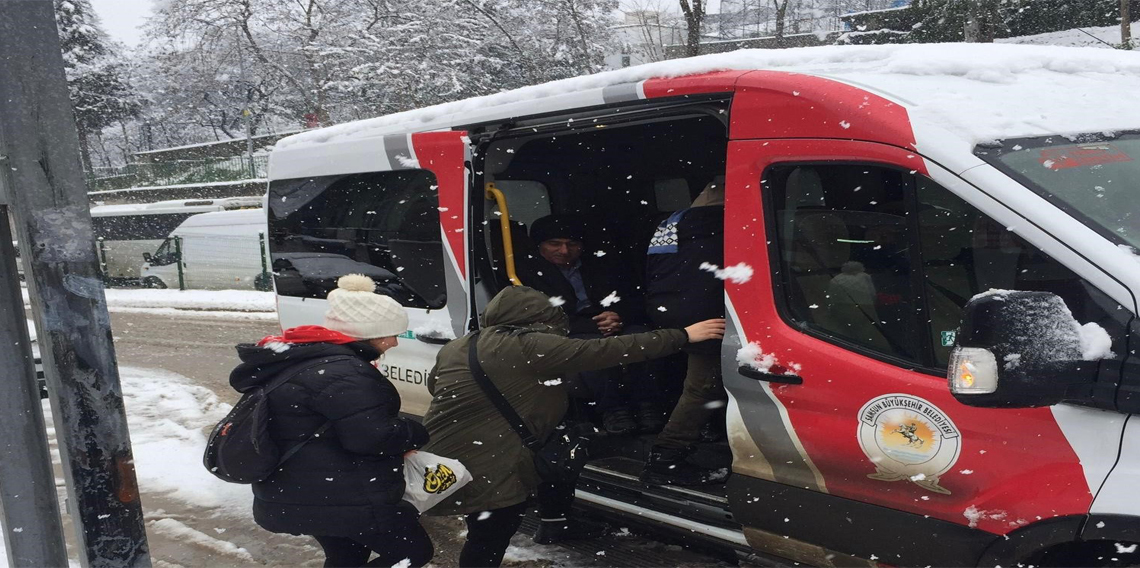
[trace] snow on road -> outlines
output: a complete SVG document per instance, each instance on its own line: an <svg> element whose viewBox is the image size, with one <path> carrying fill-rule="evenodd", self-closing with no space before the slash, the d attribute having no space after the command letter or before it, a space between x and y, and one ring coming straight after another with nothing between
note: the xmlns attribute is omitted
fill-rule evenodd
<svg viewBox="0 0 1140 568"><path fill-rule="evenodd" d="M209 565L213 566L280 565L318 565L322 556L310 539L269 534L256 528L252 515L252 493L249 486L226 483L214 477L202 466L201 459L209 430L232 408L209 389L195 384L190 378L166 370L120 366L120 373L138 480L141 491L153 553L158 565ZM579 557L557 547L535 545L528 536L518 535L507 555L509 561L522 566L549 565L557 553L559 566L581 564ZM437 543L456 548L455 536L459 534L459 521L448 524L439 519L424 518ZM60 465L49 403L45 400L43 406L54 463ZM163 551L191 551L189 556L177 559L164 556ZM0 538L0 568L8 568L6 549ZM71 564L78 567L73 548ZM286 539L267 543L268 538ZM437 557L437 562L447 563L446 559Z"/></svg>
<svg viewBox="0 0 1140 568"><path fill-rule="evenodd" d="M211 390L191 383L187 377L161 370L121 367L120 371L139 484L144 493L159 494L193 506L211 509L215 513L251 521L252 494L248 486L226 483L211 475L201 464L208 430L229 412L231 406L220 401Z"/></svg>
<svg viewBox="0 0 1140 568"><path fill-rule="evenodd" d="M254 312L271 313L276 311L276 300L273 292L265 292L238 290L184 290L121 289L109 288L105 291L109 311L125 311L142 309L153 310L169 309L186 310L208 310L234 312ZM22 292L24 303L29 304L29 291L25 287Z"/></svg>
<svg viewBox="0 0 1140 568"><path fill-rule="evenodd" d="M207 508L211 515L230 518L231 522L253 523L251 511L252 497L249 487L225 483L209 474L200 464L206 437L205 431L223 417L232 407L220 401L211 390L192 384L186 377L161 370L121 367L120 372L138 479L146 503L147 496L162 495L194 507ZM191 540L222 553L252 562L250 553L225 541L213 538L172 519L159 519L148 524L156 533L181 540ZM43 407L55 464L59 464L49 402L44 400ZM7 555L0 539L0 568L7 568Z"/></svg>

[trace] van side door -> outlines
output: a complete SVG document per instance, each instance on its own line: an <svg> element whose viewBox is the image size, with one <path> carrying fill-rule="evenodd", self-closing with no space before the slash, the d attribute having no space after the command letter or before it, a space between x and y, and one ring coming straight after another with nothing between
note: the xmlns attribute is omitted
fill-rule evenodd
<svg viewBox="0 0 1140 568"><path fill-rule="evenodd" d="M845 140L744 140L730 142L727 185L725 265L753 267L751 280L726 282L729 328L724 351L725 385L730 394L729 433L735 459L728 492L733 511L753 546L779 549L801 561L819 563L832 551L892 564L974 565L992 543L1044 520L1060 531L1076 531L1115 455L1123 415L1063 405L1051 408L999 409L968 407L957 402L948 391L945 369L965 301L990 288L1054 291L1064 298L1080 322L1097 321L1114 337L1124 337L1128 311L1043 251L930 177L935 167L913 152L882 144ZM1080 424L1102 424L1103 440L1087 435Z"/></svg>
<svg viewBox="0 0 1140 568"><path fill-rule="evenodd" d="M286 166L282 168L299 177L271 181L268 200L269 244L282 328L322 324L326 296L341 275L357 273L371 277L378 285L377 292L390 295L406 308L411 322L398 347L388 352L379 365L400 392L404 412L422 416L431 400L425 383L440 346L463 332L468 318L466 220L467 161L469 152L463 131L392 135L350 142L351 148L338 148L336 143L309 152L327 152L327 159L317 161L309 168ZM363 173L338 173L364 169Z"/></svg>

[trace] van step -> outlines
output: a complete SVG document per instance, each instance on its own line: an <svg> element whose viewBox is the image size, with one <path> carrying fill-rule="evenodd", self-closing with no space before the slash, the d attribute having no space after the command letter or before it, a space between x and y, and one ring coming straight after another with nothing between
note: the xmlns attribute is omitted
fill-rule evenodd
<svg viewBox="0 0 1140 568"><path fill-rule="evenodd" d="M564 542L556 545L570 553L567 564L574 565L616 566L636 568L656 568L664 566L735 566L734 558L725 553L711 555L703 553L700 548L694 548L658 541L641 535L619 521L612 523L613 531L608 535L599 539ZM525 517L520 531L531 538L537 530L539 522L533 514Z"/></svg>

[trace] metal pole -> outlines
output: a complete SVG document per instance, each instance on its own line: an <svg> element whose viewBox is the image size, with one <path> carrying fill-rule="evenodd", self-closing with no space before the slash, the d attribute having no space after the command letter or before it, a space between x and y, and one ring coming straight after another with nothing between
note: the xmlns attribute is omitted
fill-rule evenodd
<svg viewBox="0 0 1140 568"><path fill-rule="evenodd" d="M269 281L267 255L265 233L263 232L259 232L259 251L261 259L262 271L262 282L263 287L268 285ZM273 290L272 286L268 286L268 290Z"/></svg>
<svg viewBox="0 0 1140 568"><path fill-rule="evenodd" d="M181 237L177 236L174 238L176 261L179 285L179 290L185 290L184 266L182 259Z"/></svg>
<svg viewBox="0 0 1140 568"><path fill-rule="evenodd" d="M0 502L9 567L67 566L67 556L52 465L27 328L8 216L7 206L0 205L0 345L16 347L0 349L0 368L5 369L7 375L0 383L0 429L4 434L0 447Z"/></svg>
<svg viewBox="0 0 1140 568"><path fill-rule="evenodd" d="M9 204L14 209L21 252L29 272L27 282L39 334L44 370L50 387L52 410L82 567L149 567L151 563L103 285L100 277L76 130L51 0L0 0L0 155L8 156Z"/></svg>
<svg viewBox="0 0 1140 568"><path fill-rule="evenodd" d="M99 237L97 240L100 263L100 268L105 284L108 280L106 249L106 245L103 237Z"/></svg>

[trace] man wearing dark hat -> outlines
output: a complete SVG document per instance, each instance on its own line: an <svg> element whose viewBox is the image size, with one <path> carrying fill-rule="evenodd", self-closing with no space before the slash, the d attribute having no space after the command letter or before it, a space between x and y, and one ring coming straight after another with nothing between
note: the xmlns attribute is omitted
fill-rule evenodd
<svg viewBox="0 0 1140 568"><path fill-rule="evenodd" d="M570 320L570 335L577 338L607 337L624 333L635 333L646 329L636 323L643 314L633 281L615 260L617 254L584 254L587 234L583 223L576 217L565 215L550 215L534 221L530 231L532 239L538 245L539 256L524 272L523 283L546 294L565 311ZM608 433L619 435L639 432L656 433L664 426L664 413L657 398L655 385L650 384L646 365L640 364L581 374L595 396L597 409L603 414L603 425ZM630 394L639 398L634 405L630 401Z"/></svg>

